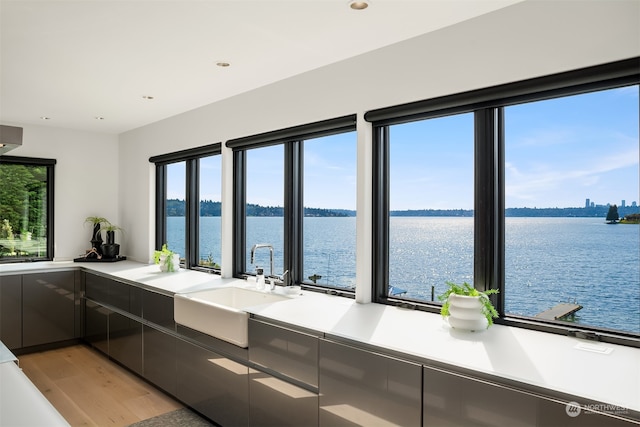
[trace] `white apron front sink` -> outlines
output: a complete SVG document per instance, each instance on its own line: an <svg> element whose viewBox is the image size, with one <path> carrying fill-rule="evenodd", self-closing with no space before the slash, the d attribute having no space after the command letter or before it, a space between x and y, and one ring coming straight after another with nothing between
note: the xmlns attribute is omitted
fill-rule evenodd
<svg viewBox="0 0 640 427"><path fill-rule="evenodd" d="M234 287L227 287L174 295L174 320L179 324L242 347L248 347L248 321L249 315L245 310L250 307L277 302L290 299L288 296L260 291Z"/></svg>

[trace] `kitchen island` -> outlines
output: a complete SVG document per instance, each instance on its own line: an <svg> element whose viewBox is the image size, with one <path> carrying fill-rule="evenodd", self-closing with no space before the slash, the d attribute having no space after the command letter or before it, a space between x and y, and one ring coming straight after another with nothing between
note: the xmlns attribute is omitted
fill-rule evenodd
<svg viewBox="0 0 640 427"><path fill-rule="evenodd" d="M0 340L0 426L22 427L47 426L53 427L58 426L70 426L65 420L25 375L19 367L17 359Z"/></svg>

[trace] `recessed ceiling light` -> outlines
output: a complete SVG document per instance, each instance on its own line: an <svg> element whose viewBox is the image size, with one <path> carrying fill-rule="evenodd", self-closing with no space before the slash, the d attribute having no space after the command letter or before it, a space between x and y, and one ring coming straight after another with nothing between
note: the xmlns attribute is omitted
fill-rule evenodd
<svg viewBox="0 0 640 427"><path fill-rule="evenodd" d="M366 9L369 5L370 4L366 1L357 1L353 0L349 2L349 4L350 8L354 10L362 10Z"/></svg>
<svg viewBox="0 0 640 427"><path fill-rule="evenodd" d="M99 121L105 120L104 119L104 117L100 116L95 116L95 119Z"/></svg>
<svg viewBox="0 0 640 427"><path fill-rule="evenodd" d="M45 116L41 116L40 119L43 120L50 120L50 117Z"/></svg>
<svg viewBox="0 0 640 427"><path fill-rule="evenodd" d="M220 61L222 62L218 62L215 64L219 67L226 68L224 67L229 67L231 63L225 62Z"/></svg>
<svg viewBox="0 0 640 427"><path fill-rule="evenodd" d="M153 100L154 98L154 96L148 95L143 95L142 98L148 100Z"/></svg>

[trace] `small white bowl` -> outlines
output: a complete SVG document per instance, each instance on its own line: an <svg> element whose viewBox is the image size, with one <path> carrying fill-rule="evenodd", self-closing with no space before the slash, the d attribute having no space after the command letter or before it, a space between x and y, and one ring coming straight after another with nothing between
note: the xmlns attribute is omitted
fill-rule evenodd
<svg viewBox="0 0 640 427"><path fill-rule="evenodd" d="M301 289L301 287L297 285L293 286L288 286L284 287L285 293L288 294L293 295L291 294L296 294L300 293Z"/></svg>

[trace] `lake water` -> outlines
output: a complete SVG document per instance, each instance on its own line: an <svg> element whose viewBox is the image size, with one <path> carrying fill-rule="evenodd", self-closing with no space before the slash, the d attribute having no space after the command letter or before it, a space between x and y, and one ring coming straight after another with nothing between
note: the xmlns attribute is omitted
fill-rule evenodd
<svg viewBox="0 0 640 427"><path fill-rule="evenodd" d="M562 302L576 302L584 307L576 314L575 322L640 333L640 226L624 224L607 225L602 218L507 218L505 243L506 285L505 295L506 311L511 314L533 316ZM390 227L390 284L407 291L401 297L430 301L432 293L436 296L443 292L446 281L473 282L473 218L441 217L392 217ZM304 277L319 276L318 283L349 288L355 286L355 217L341 218L305 218L305 254ZM247 222L247 255L253 243L272 243L274 247L274 273L282 274L283 217L248 217ZM220 261L219 237L220 233L220 217L201 217L201 256L205 258L210 254L214 261ZM184 218L168 217L168 240L170 248L184 248ZM268 272L268 250L258 250L254 261Z"/></svg>

